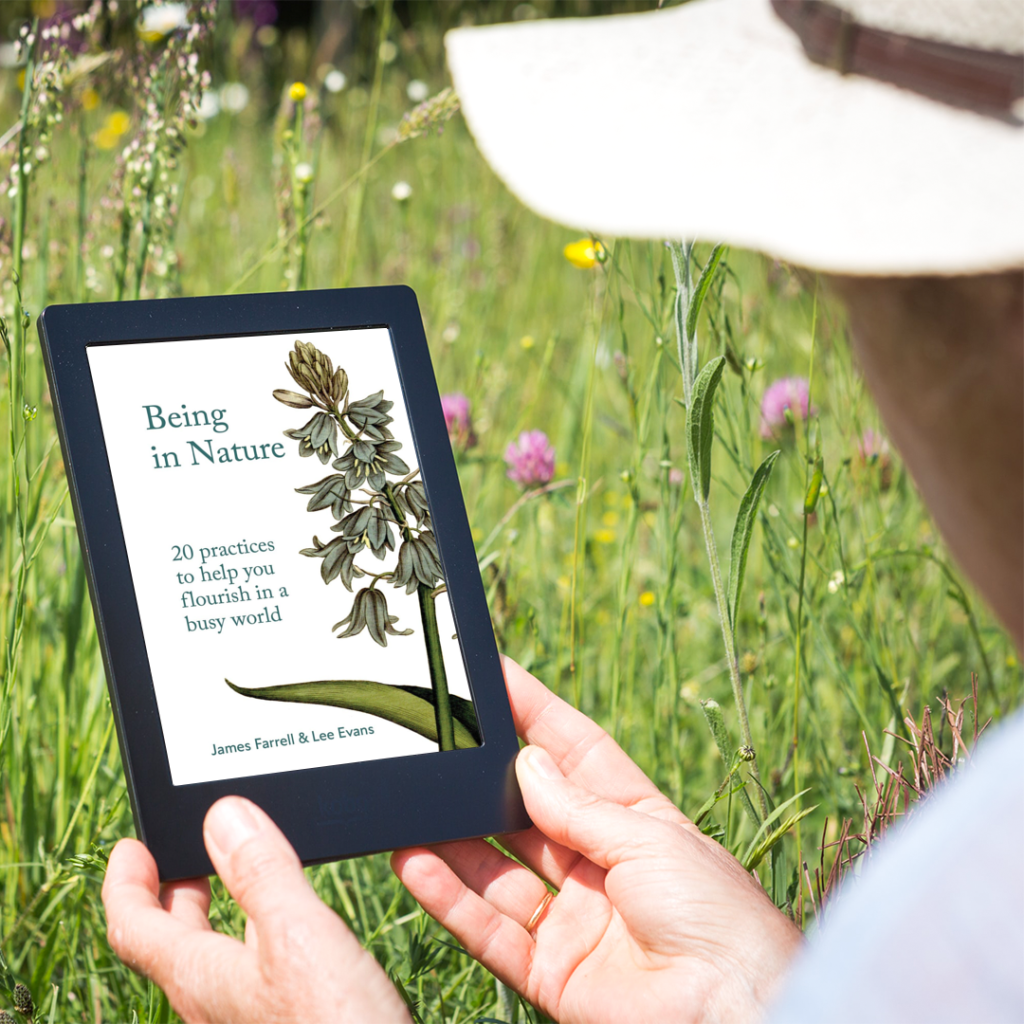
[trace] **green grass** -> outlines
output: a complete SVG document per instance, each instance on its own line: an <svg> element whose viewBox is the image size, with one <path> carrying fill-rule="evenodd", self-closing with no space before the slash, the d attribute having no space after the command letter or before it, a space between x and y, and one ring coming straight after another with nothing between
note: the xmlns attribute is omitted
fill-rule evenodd
<svg viewBox="0 0 1024 1024"><path fill-rule="evenodd" d="M683 810L693 815L729 774L700 705L713 698L724 711L726 753L735 753L740 737L698 508L688 482L672 483L672 468L688 473L672 310L675 282L668 252L660 243L607 241L610 262L591 270L576 269L560 253L576 234L532 216L492 176L457 117L442 134L402 143L383 155L366 177L357 234L352 233L355 184L330 203L311 227L307 285L338 286L351 246L350 284L408 283L419 297L441 391L464 391L473 403L479 446L459 456L460 475L500 647L607 728ZM1019 701L1022 676L1009 640L958 575L895 452L887 489L879 467L858 462L857 438L879 419L851 358L842 311L813 279L755 254L730 250L713 282L699 324L701 363L727 349L733 358L719 389L709 509L725 573L734 516L753 469L775 446L782 449L757 519L736 627L741 680L767 798L779 803L806 786L799 854L814 870L822 837L835 838L843 818L857 816L871 777L862 734L883 762L899 761L901 723L941 695L964 696L978 673L983 718L1002 716ZM0 947L9 975L30 985L44 1020L173 1020L161 993L118 963L107 945L99 894L106 852L132 825L35 329L25 334L24 365L3 364L3 541L0 592L5 663L0 711ZM209 294L228 290L277 244L273 115L278 95L260 100L258 72L232 50L230 24L216 39L217 83L240 73L254 89L254 103L240 116L219 115L191 137L178 169L184 193L167 275L146 274L141 294ZM79 117L91 136L124 96L109 82L101 107L86 114L73 107L53 135L51 160L32 178L27 205L22 292L33 317L46 303L111 298L120 220L104 199L116 194L113 151L91 150L80 206ZM508 1013L488 972L451 946L393 879L382 856L313 868L313 884L413 997L425 1020L455 1022ZM814 436L820 440L826 486L805 532L806 453L816 451L802 424L779 446L759 437L759 398L771 379L809 372L813 353ZM372 66L355 89L327 98L313 202L320 202L359 170L373 83ZM406 108L404 85L413 74L443 86L438 32L426 22L381 77L378 125L369 127L374 152ZM559 489L510 510L521 493L506 477L501 453L521 429L545 429L557 449ZM762 881L782 906L796 901L797 834L791 832L761 866ZM714 807L708 822L731 850L744 851L756 829L736 797ZM289 242L261 264L242 290L280 289ZM241 935L242 915L215 885L214 925ZM2 300L13 333L16 301L9 250L2 255ZM16 73L5 70L1 100L5 126L17 120ZM84 275L78 274L75 241L80 210L87 214ZM398 179L412 184L412 198L400 205L389 194ZM800 706L796 753L791 746L798 673Z"/></svg>

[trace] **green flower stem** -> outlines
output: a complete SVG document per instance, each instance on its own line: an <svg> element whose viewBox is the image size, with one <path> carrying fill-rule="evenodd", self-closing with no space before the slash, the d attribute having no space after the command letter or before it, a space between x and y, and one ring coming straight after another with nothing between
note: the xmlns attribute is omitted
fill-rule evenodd
<svg viewBox="0 0 1024 1024"><path fill-rule="evenodd" d="M439 751L455 749L454 729L445 667L441 647L434 599L431 588L421 583L417 589L432 687L435 697L435 711ZM409 542L412 538L412 530L397 502L391 482L386 484L384 492L395 518L399 525L404 539Z"/></svg>
<svg viewBox="0 0 1024 1024"><path fill-rule="evenodd" d="M757 765L756 750L753 744L735 649L735 641L730 623L724 587L711 522L709 504L706 500L697 500L716 599L734 699L738 713L743 744L756 753L749 763L749 769L757 784L757 793L763 821L768 815L768 808Z"/></svg>
<svg viewBox="0 0 1024 1024"><path fill-rule="evenodd" d="M433 691L435 696L435 712L439 749L442 751L455 749L454 729L446 673L440 643L435 602L430 588L421 583L417 588L417 592L424 629L424 635Z"/></svg>

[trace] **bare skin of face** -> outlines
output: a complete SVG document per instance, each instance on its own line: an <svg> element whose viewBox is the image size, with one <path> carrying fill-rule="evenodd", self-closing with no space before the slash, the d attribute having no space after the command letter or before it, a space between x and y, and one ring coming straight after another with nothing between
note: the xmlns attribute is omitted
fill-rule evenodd
<svg viewBox="0 0 1024 1024"><path fill-rule="evenodd" d="M1024 644L1024 272L957 278L831 278L832 286L849 307L853 347L887 428L958 564L992 607L1020 649Z"/></svg>

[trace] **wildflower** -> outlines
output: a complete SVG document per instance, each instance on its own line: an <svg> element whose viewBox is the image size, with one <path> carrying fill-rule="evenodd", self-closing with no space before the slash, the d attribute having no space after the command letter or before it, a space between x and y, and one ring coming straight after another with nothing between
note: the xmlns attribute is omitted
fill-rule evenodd
<svg viewBox="0 0 1024 1024"><path fill-rule="evenodd" d="M231 82L223 85L220 90L219 96L221 109L231 114L236 114L245 109L249 102L250 96L248 88L242 82Z"/></svg>
<svg viewBox="0 0 1024 1024"><path fill-rule="evenodd" d="M884 436L868 427L864 432L858 443L858 460L861 465L876 467L879 473L879 484L880 490L885 491L890 487L892 478L892 463L888 441Z"/></svg>
<svg viewBox="0 0 1024 1024"><path fill-rule="evenodd" d="M832 575L827 585L828 592L834 594L838 592L842 586L845 580L844 574L841 570L837 570Z"/></svg>
<svg viewBox="0 0 1024 1024"><path fill-rule="evenodd" d="M563 251L565 258L576 267L582 269L591 269L600 262L604 262L605 256L605 250L601 242L588 238L584 238L566 245Z"/></svg>
<svg viewBox="0 0 1024 1024"><path fill-rule="evenodd" d="M188 5L184 3L169 3L160 5L150 5L142 9L140 16L139 35L147 42L156 42L171 34L175 31L188 25Z"/></svg>
<svg viewBox="0 0 1024 1024"><path fill-rule="evenodd" d="M764 392L761 405L761 436L767 440L780 435L796 416L806 421L809 411L809 383L805 377L786 377L775 381ZM787 419L787 409L790 415Z"/></svg>
<svg viewBox="0 0 1024 1024"><path fill-rule="evenodd" d="M398 47L392 40L385 40L380 44L379 51L379 59L384 64L390 64L395 60L398 54Z"/></svg>
<svg viewBox="0 0 1024 1024"><path fill-rule="evenodd" d="M427 99L429 92L429 86L424 82L417 79L413 79L408 83L406 91L409 100L415 103L420 103Z"/></svg>
<svg viewBox="0 0 1024 1024"><path fill-rule="evenodd" d="M741 672L745 675L750 675L755 671L758 665L757 655L750 651L747 651L741 656L739 665Z"/></svg>
<svg viewBox="0 0 1024 1024"><path fill-rule="evenodd" d="M505 452L504 459L508 467L507 477L525 488L549 483L553 477L555 468L555 450L544 432L539 430L522 432L516 442L511 442Z"/></svg>
<svg viewBox="0 0 1024 1024"><path fill-rule="evenodd" d="M332 69L324 76L324 86L329 93L336 94L344 90L347 83L347 78L343 72L337 69Z"/></svg>
<svg viewBox="0 0 1024 1024"><path fill-rule="evenodd" d="M457 340L461 332L459 324L453 321L447 324L442 333L442 340L447 343L450 344Z"/></svg>
<svg viewBox="0 0 1024 1024"><path fill-rule="evenodd" d="M307 162L302 162L297 164L294 170L294 175L297 182L303 185L307 185L313 181L314 173L312 166Z"/></svg>
<svg viewBox="0 0 1024 1024"><path fill-rule="evenodd" d="M391 196L396 202L403 203L407 201L411 196L413 191L411 185L407 182L403 180L395 183L391 190Z"/></svg>
<svg viewBox="0 0 1024 1024"><path fill-rule="evenodd" d="M97 108L100 102L100 97L97 91L91 87L87 87L82 91L81 104L84 111L91 111Z"/></svg>
<svg viewBox="0 0 1024 1024"><path fill-rule="evenodd" d="M524 335L520 340L520 347L526 350L532 349L535 345L535 339L530 335Z"/></svg>
<svg viewBox="0 0 1024 1024"><path fill-rule="evenodd" d="M672 466L669 470L669 483L673 486L681 486L684 481L684 475L680 469Z"/></svg>
<svg viewBox="0 0 1024 1024"><path fill-rule="evenodd" d="M307 97L307 88L304 83L297 81L292 84L289 90L289 96L292 101L296 103L302 102Z"/></svg>
<svg viewBox="0 0 1024 1024"><path fill-rule="evenodd" d="M650 607L654 605L656 601L656 596L651 590L644 590L639 596L639 602L642 607Z"/></svg>
<svg viewBox="0 0 1024 1024"><path fill-rule="evenodd" d="M452 393L440 396L448 435L454 448L467 449L475 446L477 439L472 426L470 401L463 393Z"/></svg>
<svg viewBox="0 0 1024 1024"><path fill-rule="evenodd" d="M610 544L614 542L616 538L616 535L614 530L607 528L603 528L595 532L594 536L595 540L602 544Z"/></svg>

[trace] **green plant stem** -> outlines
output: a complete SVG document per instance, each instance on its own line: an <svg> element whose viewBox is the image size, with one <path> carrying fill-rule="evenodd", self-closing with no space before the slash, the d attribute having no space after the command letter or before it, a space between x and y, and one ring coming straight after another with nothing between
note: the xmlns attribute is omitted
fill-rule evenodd
<svg viewBox="0 0 1024 1024"><path fill-rule="evenodd" d="M795 657L793 703L792 763L793 766L794 793L800 793L799 745L800 676L802 651L802 621L807 557L808 517L804 515L800 573L798 589L798 601L795 638ZM798 829L797 838L798 868L800 863L801 848Z"/></svg>
<svg viewBox="0 0 1024 1024"><path fill-rule="evenodd" d="M795 810L800 811L799 796L801 792L799 764L799 715L802 648L802 622L806 569L808 532L808 513L805 506L801 554L801 566L798 593L798 604L796 624L794 682L794 724L792 742ZM804 441L805 478L804 482L805 504L808 484L814 472L811 468L811 439L810 420L811 414L817 315L818 291L816 281L812 310L810 363L808 377L807 424ZM797 848L797 872L802 886L802 837L799 818L794 829ZM798 423L802 418L798 415L793 419Z"/></svg>
<svg viewBox="0 0 1024 1024"><path fill-rule="evenodd" d="M431 587L420 583L417 589L432 687L435 697L435 712L439 751L455 750L454 728L443 653L441 649L435 602ZM387 482L384 492L392 512L406 542L412 540L412 532L396 499L392 485ZM340 422L343 418L335 415Z"/></svg>
<svg viewBox="0 0 1024 1024"><path fill-rule="evenodd" d="M371 93L361 159L361 164L365 167L369 162L377 127L377 121L383 74L384 64L380 57L380 50L389 33L392 10L392 0L384 0L381 10L380 30L378 35L374 79ZM341 265L341 287L348 286L358 237L362 206L365 189L365 177L358 177L358 184L349 206Z"/></svg>
<svg viewBox="0 0 1024 1024"><path fill-rule="evenodd" d="M430 588L421 583L417 589L432 685L435 696L435 715L437 727L439 749L442 751L455 749L454 731L446 673L440 643L435 601Z"/></svg>
<svg viewBox="0 0 1024 1024"><path fill-rule="evenodd" d="M75 292L77 301L84 301L85 294L84 281L84 250L88 219L87 197L88 137L83 112L78 121L80 141L78 176L78 196L75 274Z"/></svg>
<svg viewBox="0 0 1024 1024"><path fill-rule="evenodd" d="M739 718L741 735L744 745L755 751L755 756L749 763L749 769L757 783L758 801L763 818L767 817L768 811L766 799L760 779L756 756L756 749L753 744L735 649L735 640L731 629L727 603L711 521L709 503L705 500L698 500L702 526L713 583L733 694Z"/></svg>

